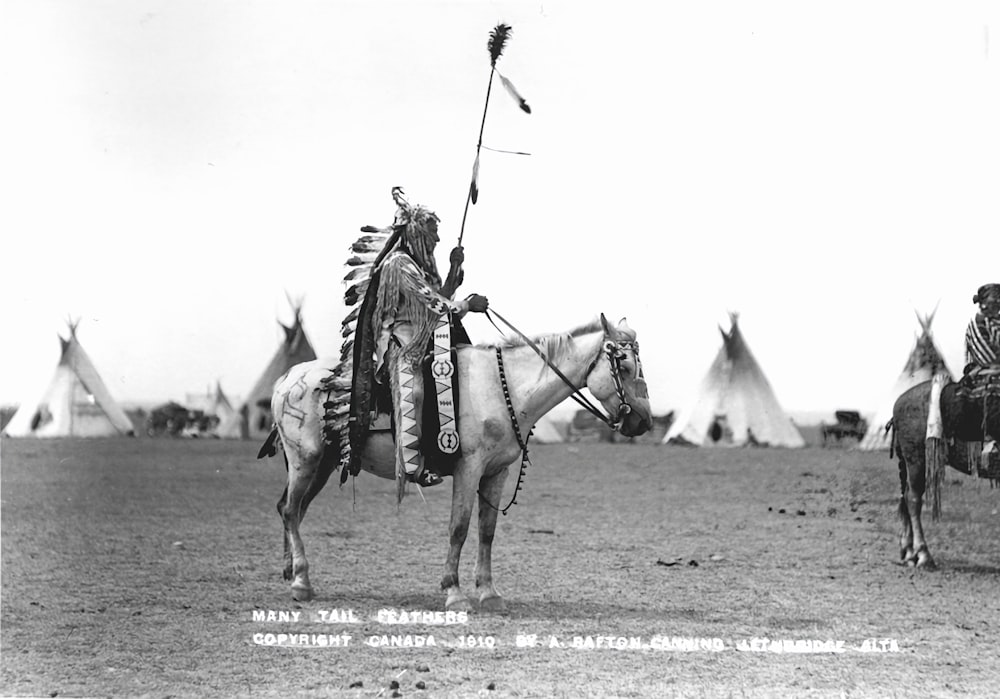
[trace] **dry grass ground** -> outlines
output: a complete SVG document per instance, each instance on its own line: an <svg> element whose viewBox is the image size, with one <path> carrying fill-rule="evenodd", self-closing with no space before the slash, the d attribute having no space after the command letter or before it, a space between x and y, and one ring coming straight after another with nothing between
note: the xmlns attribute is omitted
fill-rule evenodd
<svg viewBox="0 0 1000 699"><path fill-rule="evenodd" d="M341 490L333 483L316 500L303 527L317 601L295 605L281 576L281 532L274 506L284 484L280 460L255 461L256 443L138 439L75 441L2 441L2 621L0 685L4 696L343 696L356 697L741 696L984 696L1000 694L1000 492L952 471L945 486L943 519L926 525L939 571L917 571L896 565L898 477L887 455L843 450L698 450L652 445L575 444L538 446L518 505L498 525L494 572L510 607L508 615L473 615L461 626L380 624L378 610L441 610L440 581L447 543L448 485L409 497L397 513L392 484L366 475ZM737 645L762 638L844 642L845 652L807 654L739 651ZM256 633L350 634L350 647L282 648L254 644ZM310 612L353 609L359 624L277 623L253 621L253 610ZM567 645L587 637L639 638L645 649L548 647L551 636ZM434 648L374 648L367 640L392 635L435 636ZM723 650L660 650L647 647L663 636L721 642ZM475 547L466 544L462 581L471 584ZM865 639L878 639L899 652L860 652ZM517 636L537 635L539 646L518 648ZM456 647L469 636L493 647Z"/></svg>

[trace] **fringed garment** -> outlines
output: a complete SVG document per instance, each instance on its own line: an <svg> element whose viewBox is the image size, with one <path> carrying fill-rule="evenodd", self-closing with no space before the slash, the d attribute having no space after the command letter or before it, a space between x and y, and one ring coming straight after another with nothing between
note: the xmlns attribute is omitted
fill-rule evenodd
<svg viewBox="0 0 1000 699"><path fill-rule="evenodd" d="M444 298L431 285L432 281L405 251L397 250L387 255L380 268L379 286L373 324L385 338L390 332L400 340L404 356L415 365L422 359L440 316L450 311L460 312L461 307ZM379 342L379 364L384 360L387 337Z"/></svg>
<svg viewBox="0 0 1000 699"><path fill-rule="evenodd" d="M403 362L415 381L422 382L420 367L440 317L448 312L459 318L467 309L467 302L454 302L440 295L435 288L440 282L434 265L426 273L403 248L397 247L386 254L385 249L392 248L400 236L397 227L379 230L376 235L363 236L351 248L356 254L347 263L354 268L344 279L349 286L344 303L353 308L343 321L342 332L345 339L339 364L321 386L327 393L325 402L324 437L327 443L339 449L342 470L341 483L350 475L357 475L361 466L356 456L368 433L372 414L376 409L378 388L374 379L385 364L391 338L395 337L399 344L399 358L386 374L396 374ZM407 459L396 465L399 471L414 469L413 459ZM416 256L433 258L429 251L420 249ZM398 405L402 396L393 390L394 403ZM401 426L397 420L397 444Z"/></svg>

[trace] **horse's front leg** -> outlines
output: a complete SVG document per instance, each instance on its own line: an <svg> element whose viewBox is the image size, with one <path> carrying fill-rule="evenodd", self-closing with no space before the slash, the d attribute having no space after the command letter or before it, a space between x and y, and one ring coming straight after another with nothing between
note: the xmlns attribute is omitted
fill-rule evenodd
<svg viewBox="0 0 1000 699"><path fill-rule="evenodd" d="M498 515L498 508L502 507L501 500L503 489L508 473L506 466L502 471L491 476L484 476L480 482L480 494L478 519L479 545L476 569L476 588L481 611L506 612L506 604L494 585L492 573L492 547Z"/></svg>
<svg viewBox="0 0 1000 699"><path fill-rule="evenodd" d="M445 574L440 585L447 595L445 604L446 610L457 611L471 611L472 607L467 596L462 592L459 581L459 566L462 548L467 537L476 490L475 485L477 479L469 476L466 467L459 467L453 477L453 485L452 506L449 527L449 550L445 565Z"/></svg>

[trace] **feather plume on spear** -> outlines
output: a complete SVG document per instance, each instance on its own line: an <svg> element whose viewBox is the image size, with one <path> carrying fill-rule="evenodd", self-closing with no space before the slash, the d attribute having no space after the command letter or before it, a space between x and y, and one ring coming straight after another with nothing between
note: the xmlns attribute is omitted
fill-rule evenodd
<svg viewBox="0 0 1000 699"><path fill-rule="evenodd" d="M491 58L491 66L495 67L496 62L501 56L506 44L511 34L511 26L502 23L499 24L491 31L488 43L488 48Z"/></svg>
<svg viewBox="0 0 1000 699"><path fill-rule="evenodd" d="M532 113L530 106L513 85L513 83L496 69L496 64L503 52L506 45L512 34L512 28L508 25L500 23L490 33L487 46L491 61L491 69L478 142L476 152L471 181L466 202L458 242L458 246L462 245L469 204L477 204L479 192L478 182L480 167L480 155L486 116L488 108L494 74L498 75L504 88L518 104L521 110L528 114Z"/></svg>

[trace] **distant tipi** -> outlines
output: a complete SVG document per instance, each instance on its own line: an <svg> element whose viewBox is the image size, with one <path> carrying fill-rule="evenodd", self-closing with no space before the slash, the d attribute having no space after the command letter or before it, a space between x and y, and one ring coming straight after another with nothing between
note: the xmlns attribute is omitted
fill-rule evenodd
<svg viewBox="0 0 1000 699"><path fill-rule="evenodd" d="M301 318L301 303L292 303L294 317L291 325L285 325L279 322L284 332L284 339L270 361L237 410L219 425L218 436L227 438L260 439L266 438L272 427L270 402L275 382L293 366L303 362L314 360L317 356L305 333Z"/></svg>
<svg viewBox="0 0 1000 699"><path fill-rule="evenodd" d="M897 398L910 387L929 380L937 373L945 373L950 377L951 375L940 352L934 342L931 330L934 312L922 317L917 312L917 317L921 330L900 375L875 414L865 435L859 445L859 449L866 450L890 449L890 434L886 432L885 426L892 417L893 406Z"/></svg>
<svg viewBox="0 0 1000 699"><path fill-rule="evenodd" d="M544 444L561 443L567 441L570 423L572 416L566 417L561 417L555 416L550 413L541 418L533 427L531 433L531 438L535 443Z"/></svg>
<svg viewBox="0 0 1000 699"><path fill-rule="evenodd" d="M764 373L751 352L740 330L737 313L730 313L731 328L728 333L720 327L723 344L701 383L695 402L675 420L662 441L702 446L745 446L750 445L792 447L804 447L804 439L781 407Z"/></svg>
<svg viewBox="0 0 1000 699"><path fill-rule="evenodd" d="M194 410L200 410L206 415L217 419L219 426L231 419L236 410L224 392L219 381L216 381L214 389L209 389L203 394L188 394L185 399L185 407Z"/></svg>
<svg viewBox="0 0 1000 699"><path fill-rule="evenodd" d="M60 337L61 355L54 374L39 399L21 405L4 429L4 434L13 437L94 437L134 435L132 422L112 397L91 360L80 343L76 332L80 321L69 321L69 338Z"/></svg>

